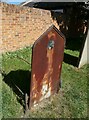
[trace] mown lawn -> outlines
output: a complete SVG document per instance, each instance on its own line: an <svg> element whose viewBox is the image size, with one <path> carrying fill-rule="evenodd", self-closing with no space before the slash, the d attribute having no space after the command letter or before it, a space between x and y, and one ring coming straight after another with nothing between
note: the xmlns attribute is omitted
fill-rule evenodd
<svg viewBox="0 0 89 120"><path fill-rule="evenodd" d="M33 118L86 118L88 109L87 111L88 106L87 103L88 99L87 90L88 86L87 85L88 79L88 75L87 71L89 71L89 65L86 65L79 69L78 68L66 63L67 62L63 62L62 73L61 77L62 81L62 87L59 92L59 93L52 96L48 99L39 104L39 108L37 105L37 108L32 108L28 113L24 115L24 93L28 93L29 91L29 83L31 67L31 55L32 51L31 47L27 47L25 48L15 52L10 53L10 52L3 54L2 58L2 68L3 72L2 81L2 102L3 100L2 109L3 117L6 118L28 117ZM69 54L75 56L76 58L79 54L79 51L65 50L65 54ZM20 59L17 58L17 55L23 58L28 61L29 61L30 64L28 64ZM20 90L15 86L16 84L20 89ZM1 83L0 85L1 87Z"/></svg>

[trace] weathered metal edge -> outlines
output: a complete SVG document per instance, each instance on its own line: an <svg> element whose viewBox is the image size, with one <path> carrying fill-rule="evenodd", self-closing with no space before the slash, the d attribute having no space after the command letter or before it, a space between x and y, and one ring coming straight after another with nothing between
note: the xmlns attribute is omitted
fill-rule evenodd
<svg viewBox="0 0 89 120"><path fill-rule="evenodd" d="M34 42L33 47L35 47L35 46L39 41L40 43L41 38L47 34L51 29L54 29L64 40L64 45L66 43L66 39L63 33L56 28L54 24L52 24L40 37Z"/></svg>

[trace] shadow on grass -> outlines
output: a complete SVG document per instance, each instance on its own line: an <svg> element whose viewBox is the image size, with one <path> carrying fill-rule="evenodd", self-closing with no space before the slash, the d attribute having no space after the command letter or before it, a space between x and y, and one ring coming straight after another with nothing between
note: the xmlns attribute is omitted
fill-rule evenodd
<svg viewBox="0 0 89 120"><path fill-rule="evenodd" d="M66 38L66 48L64 49L76 50L76 51L80 51L83 43L84 43L85 39L82 37L76 37L74 38Z"/></svg>
<svg viewBox="0 0 89 120"><path fill-rule="evenodd" d="M31 76L31 72L30 71L18 70L16 71L12 71L6 75L5 75L3 80L11 89L12 87L13 92L15 92L16 93L18 102L22 105L25 110L25 96L26 92L29 97L30 92L29 94L30 90L30 86Z"/></svg>
<svg viewBox="0 0 89 120"><path fill-rule="evenodd" d="M63 61L68 64L72 65L76 67L78 66L78 57L77 57L64 53L64 60Z"/></svg>

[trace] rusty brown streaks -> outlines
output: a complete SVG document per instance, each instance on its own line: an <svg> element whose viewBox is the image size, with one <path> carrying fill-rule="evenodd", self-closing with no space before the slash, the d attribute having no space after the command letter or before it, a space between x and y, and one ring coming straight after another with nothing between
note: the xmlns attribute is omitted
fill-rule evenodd
<svg viewBox="0 0 89 120"><path fill-rule="evenodd" d="M48 35L48 39L53 38L51 37L55 37L55 33L52 31L50 31Z"/></svg>
<svg viewBox="0 0 89 120"><path fill-rule="evenodd" d="M53 94L57 92L59 88L60 77L61 73L62 64L64 49L64 39L61 34L60 36L55 29L51 29L51 30L37 41L34 46L33 51L32 68L32 77L31 82L32 80L31 91L30 104L31 106L37 104L37 103L45 98L49 97Z"/></svg>

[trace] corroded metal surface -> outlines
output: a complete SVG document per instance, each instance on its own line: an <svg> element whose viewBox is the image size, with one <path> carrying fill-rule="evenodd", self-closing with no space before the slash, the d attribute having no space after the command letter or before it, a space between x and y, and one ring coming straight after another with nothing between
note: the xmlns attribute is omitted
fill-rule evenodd
<svg viewBox="0 0 89 120"><path fill-rule="evenodd" d="M47 98L58 91L59 90L59 86L61 71L63 58L64 50L64 39L65 39L63 35L53 26L51 26L39 39L35 42L33 48L32 65L31 82L30 99L30 107L34 105L34 107L37 103L45 98Z"/></svg>

